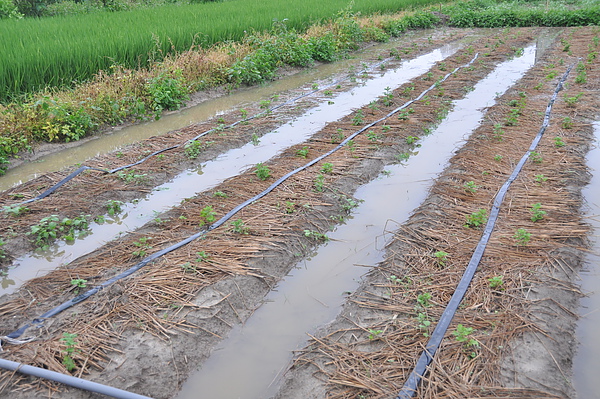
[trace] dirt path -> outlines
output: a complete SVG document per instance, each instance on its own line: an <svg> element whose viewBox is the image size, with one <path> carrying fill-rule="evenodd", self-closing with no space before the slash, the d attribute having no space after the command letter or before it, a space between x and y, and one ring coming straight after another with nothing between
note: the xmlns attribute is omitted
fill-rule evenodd
<svg viewBox="0 0 600 399"><path fill-rule="evenodd" d="M532 389L543 395L572 396L572 387L557 382L559 373L568 378L573 347L563 335L572 336L578 295L571 282L578 265L587 230L579 218L580 189L587 179L583 163L598 100L596 58L586 65L596 31L591 28L563 30L533 69L489 111L485 121L432 189L430 197L387 248L388 259L374 271L334 324L325 327L289 373L280 397L323 397L326 389L332 397L388 397L399 389L453 289L481 231L464 227L466 216L489 205L496 192L541 125L541 116L557 81L568 65L583 57L587 83L574 83L580 71L574 70L553 111L553 121L540 146L541 162L531 161L513 186L481 268L455 322L474 328L467 336L477 342L468 350L449 333L420 397L490 396L516 386L513 397L531 397ZM193 369L202 362L233 325L246 321L275 282L320 243L318 239L330 229L334 218L346 217L356 187L376 177L385 166L414 149L414 141L446 115L450 101L461 98L495 66L534 40L537 29L490 31L422 76L378 102L322 129L311 140L291 148L267 164L273 176L263 181L251 169L185 202L142 228L42 277L30 280L17 293L0 297L3 336L76 294L72 279L84 279L91 287L138 262L140 250L151 253L193 234L208 220L203 210L209 206L219 217L307 160L297 154L306 147L310 159L329 150L363 124L377 119L433 84L437 77L468 61L474 53L481 52L478 62L447 80L403 118L391 117L370 136L359 135L350 146L291 178L267 196L236 214L237 225L226 225L165 256L86 301L44 323L44 329L29 329L24 336L38 338L27 344L6 346L2 357L66 373L64 333L77 334L75 350L68 355L75 362L72 374L157 398L171 397ZM222 131L205 140L206 149L192 162L181 148L136 167L135 174L149 177L136 183L91 171L49 198L27 206L31 209L16 219L3 214L2 236L15 236L5 245L12 257L33 249L24 233L43 217L58 213L63 217L104 214L106 200L132 201L178 173L267 132L311 105L306 103L293 111L274 114L235 129ZM138 160L142 155L198 135L208 124L183 129L94 160L94 166L111 167ZM30 397L34 389L61 397L91 397L85 393L1 372L2 397ZM2 194L4 204L35 195L64 176L65 172L44 176ZM449 36L403 44L399 52L422 53L470 32L458 31ZM526 245L516 245L512 237L517 227L532 234ZM540 221L532 222L530 207L539 202L547 213ZM501 284L491 289L489 279L501 276ZM425 305L416 300L425 293L431 294ZM477 188L473 193L463 185L472 181ZM572 107L565 102L581 93ZM226 124L239 116L224 115ZM432 254L444 251L445 261ZM517 120L505 126L511 116Z"/></svg>

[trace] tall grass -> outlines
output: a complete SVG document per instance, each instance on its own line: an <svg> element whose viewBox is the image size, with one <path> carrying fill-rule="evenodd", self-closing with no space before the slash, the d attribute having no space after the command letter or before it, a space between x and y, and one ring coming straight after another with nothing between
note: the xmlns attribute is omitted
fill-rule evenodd
<svg viewBox="0 0 600 399"><path fill-rule="evenodd" d="M194 44L205 46L224 41L241 39L248 30L267 30L275 19L281 20L286 19L289 27L301 30L320 20L331 17L349 5L349 0L268 0L231 0L191 5L178 5L121 12L103 12L91 14L38 19L0 20L0 101L14 100L21 95L48 87L69 85L74 82L88 79L100 70L105 70L115 64L130 67L146 66L153 58L158 59L172 51L184 51ZM352 11L364 14L379 12L391 12L440 2L440 0L354 0Z"/></svg>

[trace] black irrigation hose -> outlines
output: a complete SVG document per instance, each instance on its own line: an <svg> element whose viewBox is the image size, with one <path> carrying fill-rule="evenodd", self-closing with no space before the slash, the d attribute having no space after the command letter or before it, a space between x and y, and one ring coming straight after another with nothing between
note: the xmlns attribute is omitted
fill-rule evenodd
<svg viewBox="0 0 600 399"><path fill-rule="evenodd" d="M325 90L349 79L350 76L337 80L321 88L315 89L304 94L291 99L252 116L243 119L226 126L210 129L181 144L155 151L142 159L134 163L125 165L111 170L96 168L88 166L81 166L76 170L64 178L58 183L44 191L44 192L33 198L18 203L12 206L19 206L40 200L52 194L62 186L86 170L94 170L110 174L139 165L152 157L167 151L174 149L191 142L195 141L204 136L223 129L230 129L240 124L260 117L268 114L284 106L295 102L301 99L309 96L320 91ZM394 58L390 57L382 61L372 65L369 69L373 70L382 64ZM365 72L367 69L363 69Z"/></svg>
<svg viewBox="0 0 600 399"><path fill-rule="evenodd" d="M425 348L396 399L409 399L413 397L420 382L440 345L453 318L470 284L483 255L497 219L504 198L509 188L520 172L528 159L537 146L549 124L551 111L558 94L574 65L571 65L566 71L559 82L547 106L542 126L528 149L514 169L512 173L500 189L494 200L493 206L482 236L449 303L444 311Z"/></svg>
<svg viewBox="0 0 600 399"><path fill-rule="evenodd" d="M27 375L43 378L80 389L105 395L113 398L124 399L152 399L149 397L137 394L101 384L75 377L41 368L22 364L4 359L0 359L0 368L21 373Z"/></svg>
<svg viewBox="0 0 600 399"><path fill-rule="evenodd" d="M407 102L376 121L372 122L350 135L333 149L302 166L288 173L280 178L262 192L247 200L234 208L221 218L206 229L199 232L173 245L156 252L145 258L137 264L120 274L115 276L99 285L52 309L6 336L8 342L13 339L19 338L24 332L28 328L34 325L41 326L45 319L52 317L76 304L81 302L113 283L132 274L156 259L185 245L203 236L208 232L221 226L242 209L265 196L290 177L300 172L317 163L340 149L359 134L399 112L422 98L437 85L445 80L462 68L470 66L478 57L478 52L470 62L462 66L456 68L451 72L447 73L443 78L425 90L416 98Z"/></svg>

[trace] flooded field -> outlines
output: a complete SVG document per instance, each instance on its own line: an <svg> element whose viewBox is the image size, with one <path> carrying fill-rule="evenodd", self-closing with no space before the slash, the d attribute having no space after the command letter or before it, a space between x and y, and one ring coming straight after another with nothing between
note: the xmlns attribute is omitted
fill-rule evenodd
<svg viewBox="0 0 600 399"><path fill-rule="evenodd" d="M363 58L284 78L276 84L232 94L168 116L161 121L133 126L14 169L2 182L1 203L13 211L1 214L6 253L0 295L4 358L65 373L65 333L74 338L71 374L154 398L220 397L224 398L397 397L439 321L480 238L496 194L524 155L529 157L504 200L488 246L475 275L416 396L469 394L473 397L576 397L594 391L584 370L593 370L593 345L584 337L592 330L593 296L582 301L585 315L577 333L584 349L571 373L579 298L577 275L586 261L585 283L592 281L594 256L584 257L589 222L594 219L595 177L587 184L585 156L592 140L598 97L592 82L598 73L597 60L588 56L597 31L582 27L575 36L570 29L459 30L411 37L409 41L372 48ZM32 388L46 393L50 388L29 378L2 371L0 397L25 398ZM171 149L115 174L88 169L44 199L19 205L60 181L81 162L101 170L134 163L163 148ZM58 385L61 398L88 398L90 393ZM40 238L35 232L49 227L53 220L57 239ZM544 112L550 120L537 147L529 147L544 124ZM579 213L585 197L591 213L587 219ZM571 53L562 52L565 40L570 42ZM582 287L584 292L597 290L593 283ZM588 81L575 80L585 71Z"/></svg>

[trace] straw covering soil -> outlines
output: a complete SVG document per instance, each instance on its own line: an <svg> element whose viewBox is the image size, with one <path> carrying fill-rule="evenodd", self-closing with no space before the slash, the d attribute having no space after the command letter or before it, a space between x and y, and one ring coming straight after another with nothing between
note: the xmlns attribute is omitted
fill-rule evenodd
<svg viewBox="0 0 600 399"><path fill-rule="evenodd" d="M371 271L334 323L320 329L286 374L279 397L381 398L393 396L401 388L456 286L482 231L465 225L467 217L480 209L490 209L494 196L539 130L549 98L564 70L581 56L587 82L574 83L579 71L574 69L555 105L550 126L537 151L541 159L530 159L510 190L480 268L417 396L427 398L486 397L542 398L573 397L569 371L575 347L572 341L579 293L574 283L588 231L579 214L581 203L580 188L588 180L584 163L598 106L599 60L589 57L598 31L594 27L543 32L557 36L533 68L489 110L482 124L431 187L430 195L386 247L386 260ZM246 321L275 282L320 243L305 230L326 234L335 218L346 217L356 187L377 177L387 164L399 161L398 155L416 150L411 137L420 137L446 116L452 100L460 99L498 64L532 42L541 30L515 29L503 31L458 31L403 43L399 50L408 58L469 35L473 37L465 47L432 69L433 76L424 75L393 91L393 100L360 110L363 124L379 118L429 87L438 77L482 53L472 68L465 68L431 92L428 99L413 104L409 118L392 117L373 129L378 136L359 135L350 146L295 176L235 216L244 226L226 225L148 265L140 271L24 334L35 341L5 346L1 357L66 373L64 332L77 335L71 374L157 398L173 397L179 386L234 325ZM90 287L138 263L140 247L149 254L196 233L201 225L211 224L200 212L210 205L218 218L277 179L308 161L297 153L307 146L309 160L325 152L357 129L357 112L327 126L306 142L290 148L267 164L273 176L262 182L252 170L227 180L211 190L188 199L153 222L51 272L28 281L18 292L0 297L1 336L75 295L72 279L85 279ZM91 170L46 199L28 205L29 211L17 218L2 214L1 236L14 236L5 247L11 258L34 248L25 234L40 218L54 214L72 218L82 214L92 217L105 213L106 200L130 201L182 171L267 132L311 105L314 98L294 109L286 108L232 129L214 132L202 139L206 146L195 161L188 159L182 146L135 167L135 174L148 176L132 182ZM135 161L155 150L182 142L211 127L239 119L239 112L218 121L192 126L92 160L87 164L107 168ZM0 373L0 397L91 397L86 393L4 371ZM16 197L31 198L68 174L68 170L43 176L1 194L2 204L13 204ZM528 240L517 241L513 236L519 227L531 234ZM538 221L531 220L536 202L546 214ZM573 105L564 100L582 94ZM324 162L333 164L330 172L324 172ZM350 81L335 90L348 90ZM515 124L505 122L513 115Z"/></svg>

